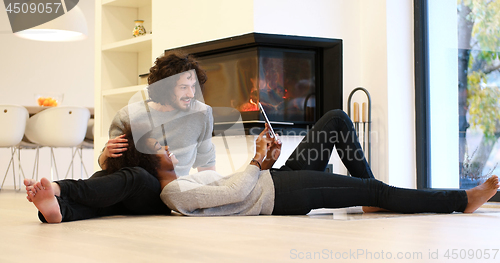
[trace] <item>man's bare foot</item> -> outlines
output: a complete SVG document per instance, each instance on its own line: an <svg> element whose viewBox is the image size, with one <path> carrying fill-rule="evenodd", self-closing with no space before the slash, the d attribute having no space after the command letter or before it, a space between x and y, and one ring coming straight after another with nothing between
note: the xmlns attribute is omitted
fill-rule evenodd
<svg viewBox="0 0 500 263"><path fill-rule="evenodd" d="M24 179L24 185L28 187L29 186L31 186L35 184L36 182L36 180L32 179Z"/></svg>
<svg viewBox="0 0 500 263"><path fill-rule="evenodd" d="M57 200L54 194L54 190L50 181L46 178L42 178L40 182L35 183L33 186L35 192L28 192L28 195L31 199L34 204L37 208L42 214L48 223L59 223L62 221L62 217L59 205Z"/></svg>
<svg viewBox="0 0 500 263"><path fill-rule="evenodd" d="M385 209L377 207L367 206L363 206L362 209L364 213L382 212L390 212L390 210Z"/></svg>
<svg viewBox="0 0 500 263"><path fill-rule="evenodd" d="M498 182L499 184L498 176L494 175L491 177L482 184L466 191L468 199L468 203L464 213L471 213L475 211L482 205L495 195L499 187Z"/></svg>
<svg viewBox="0 0 500 263"><path fill-rule="evenodd" d="M29 202L32 202L31 197L30 198L29 192L33 192L33 186L36 182L36 180L32 179L24 179L24 184L26 187L27 194L27 198Z"/></svg>

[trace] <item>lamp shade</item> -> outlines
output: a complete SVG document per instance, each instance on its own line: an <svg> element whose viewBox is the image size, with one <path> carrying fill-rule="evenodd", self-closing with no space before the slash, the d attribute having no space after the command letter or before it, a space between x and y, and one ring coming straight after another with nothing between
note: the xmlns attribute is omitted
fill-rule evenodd
<svg viewBox="0 0 500 263"><path fill-rule="evenodd" d="M19 37L32 40L43 41L74 41L86 39L88 33L87 24L85 17L79 7L75 5L69 12L50 21L32 28L14 33Z"/></svg>

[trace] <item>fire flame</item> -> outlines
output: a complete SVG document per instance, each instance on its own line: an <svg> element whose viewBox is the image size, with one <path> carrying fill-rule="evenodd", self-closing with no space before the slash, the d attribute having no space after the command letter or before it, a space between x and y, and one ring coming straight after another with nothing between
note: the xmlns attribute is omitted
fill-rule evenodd
<svg viewBox="0 0 500 263"><path fill-rule="evenodd" d="M248 102L240 106L238 110L242 112L257 111L258 109L257 102L255 102L251 97Z"/></svg>

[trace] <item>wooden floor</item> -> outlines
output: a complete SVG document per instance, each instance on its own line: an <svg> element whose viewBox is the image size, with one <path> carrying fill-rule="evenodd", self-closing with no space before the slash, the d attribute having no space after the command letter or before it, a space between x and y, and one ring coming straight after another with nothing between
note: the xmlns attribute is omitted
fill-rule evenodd
<svg viewBox="0 0 500 263"><path fill-rule="evenodd" d="M36 208L26 200L24 193L11 190L0 190L0 262L185 262L296 262L303 258L323 262L366 262L371 260L379 262L455 262L453 256L467 258L457 262L478 262L477 257L490 254L490 259L484 262L500 262L500 205L493 203L487 204L474 214L452 214L448 215L430 214L408 215L386 213L382 214L361 214L359 208L332 210L318 210L307 216L296 216L212 217L198 218L173 215L168 216L111 217L58 224L43 224L38 221ZM471 248L474 253L473 259L468 259Z"/></svg>

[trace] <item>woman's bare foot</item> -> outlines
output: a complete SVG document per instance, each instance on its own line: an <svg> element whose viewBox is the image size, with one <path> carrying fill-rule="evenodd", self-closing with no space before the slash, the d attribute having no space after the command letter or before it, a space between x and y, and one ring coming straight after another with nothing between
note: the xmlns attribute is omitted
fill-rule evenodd
<svg viewBox="0 0 500 263"><path fill-rule="evenodd" d="M364 213L382 212L390 212L390 210L385 209L377 207L367 206L363 206L362 209Z"/></svg>
<svg viewBox="0 0 500 263"><path fill-rule="evenodd" d="M50 181L46 178L42 178L41 181L34 184L33 187L35 191L29 191L28 196L32 201L37 208L42 214L48 223L59 223L62 221L62 217L59 205L57 200L54 194L54 190L52 185Z"/></svg>
<svg viewBox="0 0 500 263"><path fill-rule="evenodd" d="M466 191L468 199L468 203L464 213L471 213L478 209L482 205L495 195L499 187L498 182L499 184L498 176L494 175L491 177L482 184Z"/></svg>

